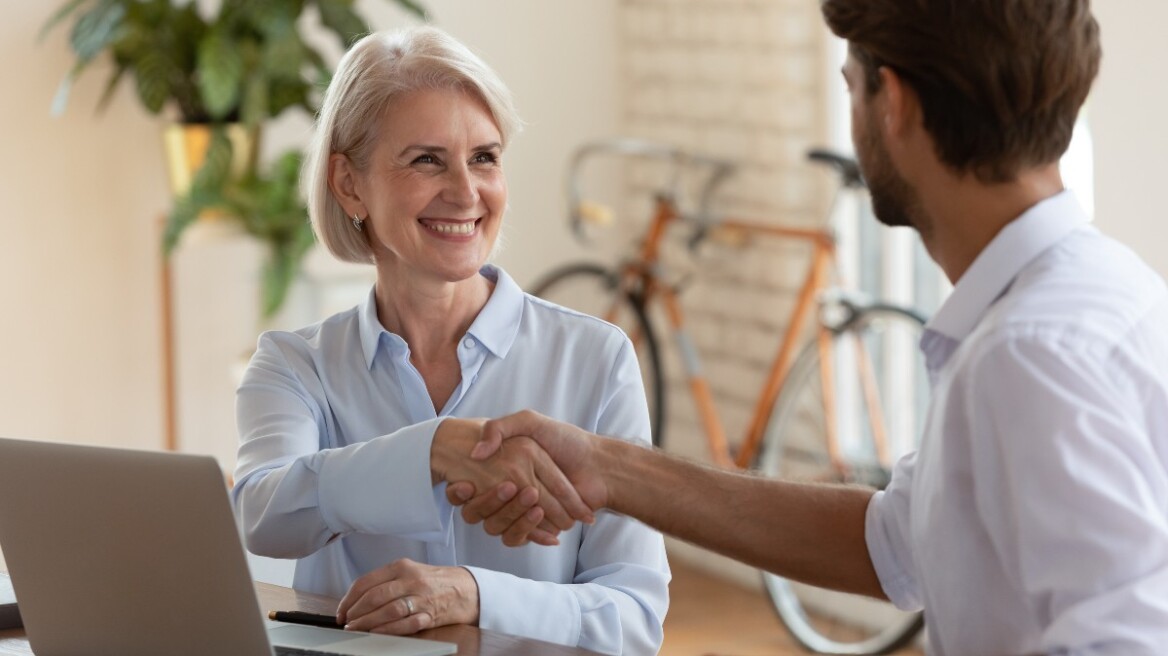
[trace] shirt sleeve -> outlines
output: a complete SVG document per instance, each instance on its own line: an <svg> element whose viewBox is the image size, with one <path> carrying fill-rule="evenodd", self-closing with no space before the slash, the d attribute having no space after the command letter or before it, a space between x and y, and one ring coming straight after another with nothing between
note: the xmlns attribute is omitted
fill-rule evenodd
<svg viewBox="0 0 1168 656"><path fill-rule="evenodd" d="M663 639L663 623L668 606L668 586L670 575L661 534L631 518L602 510L593 525L583 527L573 583L565 584L528 580L505 573L477 568L468 568L475 577L480 590L480 627L579 647L607 654L657 654ZM625 340L608 381L596 431L602 434L624 436L645 445L649 444L649 420L640 371L630 344Z"/></svg>
<svg viewBox="0 0 1168 656"><path fill-rule="evenodd" d="M309 392L275 340L266 334L261 340L237 393L237 424L241 441L232 498L248 549L259 555L280 558L302 558L315 552L336 537L358 532L404 536L423 541L445 541L448 537L452 513L440 511L437 488L430 481L430 448L439 419L429 420L362 443L329 449L323 406Z"/></svg>
<svg viewBox="0 0 1168 656"><path fill-rule="evenodd" d="M1154 443L1165 436L1153 435L1141 404L1146 392L1137 364L1077 350L1074 344L1045 344L1027 339L1011 339L991 347L978 362L967 401L974 434L988 447L974 452L975 504L995 549L1034 610L1042 629L1041 648L1047 654L1161 654L1168 641L1168 477Z"/></svg>
<svg viewBox="0 0 1168 656"><path fill-rule="evenodd" d="M886 489L875 493L868 504L865 521L865 538L867 549L883 591L890 601L901 610L918 611L922 609L923 601L916 571L910 528L911 506L911 485L916 464L917 452L913 451L902 457L896 464L889 484Z"/></svg>

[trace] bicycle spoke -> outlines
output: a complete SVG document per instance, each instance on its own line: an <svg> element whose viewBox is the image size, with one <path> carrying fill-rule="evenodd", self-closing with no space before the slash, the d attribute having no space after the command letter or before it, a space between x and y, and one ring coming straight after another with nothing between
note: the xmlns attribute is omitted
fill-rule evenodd
<svg viewBox="0 0 1168 656"><path fill-rule="evenodd" d="M839 335L823 331L823 337L813 339L795 361L772 410L758 467L767 476L813 483L856 483L881 488L889 481L889 463L894 441L886 438L888 425L921 426L920 418L900 419L900 414L924 409L911 395L925 388L889 373L890 367L901 364L884 349L889 333L919 331L920 323L898 312L875 312L862 316ZM764 573L764 582L780 617L797 640L809 649L823 653L854 654L877 653L910 638L920 626L919 615L900 612L885 602L814 588Z"/></svg>

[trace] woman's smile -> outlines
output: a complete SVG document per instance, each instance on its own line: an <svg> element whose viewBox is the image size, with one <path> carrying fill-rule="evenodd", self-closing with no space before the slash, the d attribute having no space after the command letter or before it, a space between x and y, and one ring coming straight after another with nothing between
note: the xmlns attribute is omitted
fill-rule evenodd
<svg viewBox="0 0 1168 656"><path fill-rule="evenodd" d="M462 240L473 236L478 233L477 227L482 219L459 220L441 219L427 219L423 218L418 221L429 232L444 238L458 238Z"/></svg>

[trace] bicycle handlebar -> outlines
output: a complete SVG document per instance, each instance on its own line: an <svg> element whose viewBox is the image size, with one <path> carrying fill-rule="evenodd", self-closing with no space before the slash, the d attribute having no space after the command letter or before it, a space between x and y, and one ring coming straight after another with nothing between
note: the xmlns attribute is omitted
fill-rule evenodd
<svg viewBox="0 0 1168 656"><path fill-rule="evenodd" d="M852 158L833 151L822 149L813 149L807 152L807 160L831 166L840 177L842 186L851 189L858 189L866 186L857 161Z"/></svg>
<svg viewBox="0 0 1168 656"><path fill-rule="evenodd" d="M580 172L586 159L598 154L642 157L665 161L670 165L668 186L660 192L668 200L675 203L678 195L682 171L696 166L709 168L710 172L702 185L697 198L697 211L692 214L682 214L681 218L696 224L696 228L688 243L691 250L695 249L717 222L710 209L715 190L736 172L738 167L735 163L719 158L696 154L674 146L637 138L617 137L587 143L579 147L574 153L568 167L568 192L570 207L569 219L574 234L582 243L589 243L583 227L585 208L580 186ZM809 161L828 165L839 175L841 188L857 189L865 186L858 164L850 157L825 149L813 149L806 154Z"/></svg>
<svg viewBox="0 0 1168 656"><path fill-rule="evenodd" d="M583 228L584 206L580 185L580 170L587 159L598 154L609 154L642 157L666 161L670 166L668 188L662 191L671 201L677 198L682 171L695 165L713 168L699 195L697 215L685 218L697 220L699 224L707 223L713 190L734 172L737 166L730 162L716 158L700 155L672 146L647 140L623 137L617 137L584 144L576 150L570 162L568 172L568 191L570 207L570 222L574 233L581 242L588 242Z"/></svg>

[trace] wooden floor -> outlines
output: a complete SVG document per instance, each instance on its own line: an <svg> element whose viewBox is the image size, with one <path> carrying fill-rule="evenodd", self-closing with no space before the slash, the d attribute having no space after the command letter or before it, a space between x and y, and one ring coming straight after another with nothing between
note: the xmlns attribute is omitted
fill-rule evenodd
<svg viewBox="0 0 1168 656"><path fill-rule="evenodd" d="M769 656L802 655L807 654L792 641L774 614L769 601L762 594L719 579L672 560L671 604L665 624L665 639L660 654L664 656ZM895 653L906 655L920 655L920 650L908 650Z"/></svg>

